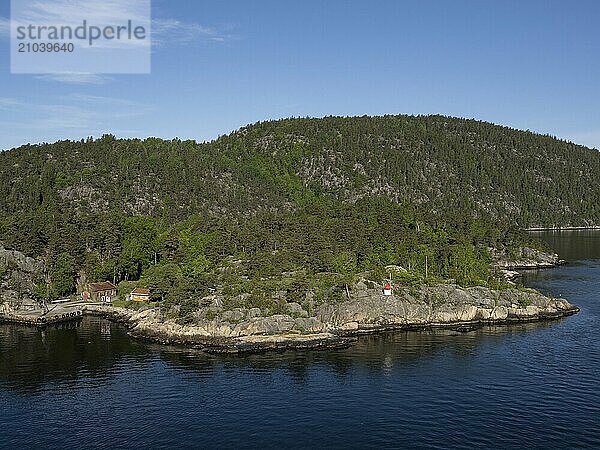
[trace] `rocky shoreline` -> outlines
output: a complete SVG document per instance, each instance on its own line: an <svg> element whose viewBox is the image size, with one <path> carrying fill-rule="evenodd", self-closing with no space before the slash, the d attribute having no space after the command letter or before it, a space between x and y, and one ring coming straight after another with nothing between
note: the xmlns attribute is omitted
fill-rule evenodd
<svg viewBox="0 0 600 450"><path fill-rule="evenodd" d="M357 335L395 330L421 330L435 328L453 329L460 332L467 332L484 326L560 319L576 313L580 310L564 299L547 297L536 291L515 289L495 290L482 287L463 288L455 285L424 286L416 290L401 287L392 297L384 296L376 289L369 289L363 282L353 286L351 299L335 305L327 304L321 306L310 316L299 314L299 304L292 305L288 314L258 316L257 311L240 309L222 312L219 316L189 325L183 325L165 318L155 309L136 311L108 306L88 305L84 307L84 314L99 316L126 325L131 336L162 344L190 346L212 353L240 353L290 349L330 349L350 346Z"/></svg>
<svg viewBox="0 0 600 450"><path fill-rule="evenodd" d="M492 258L492 267L500 273L506 280L513 281L521 276L520 271L546 269L566 264L566 261L560 258L558 254L545 252L535 249L527 247L522 247L514 254L510 255L505 252L490 248L488 249Z"/></svg>
<svg viewBox="0 0 600 450"><path fill-rule="evenodd" d="M457 285L445 284L415 288L398 288L392 296L384 296L378 288L369 287L368 283L360 282L352 286L350 299L336 304L322 304L310 315L297 303L286 304L286 314L264 315L259 308L224 310L216 315L213 308L211 318L198 318L195 324L181 324L166 318L155 308L136 310L96 304L87 304L81 307L81 315L101 317L126 326L132 337L166 345L178 345L197 348L210 353L247 353L295 349L331 349L349 347L360 334L406 330L416 331L435 328L451 329L460 332L469 332L487 325L494 325L555 320L577 313L579 309L564 299L547 297L537 291L512 288L497 290L481 287L463 288ZM15 320L29 317L12 310L5 303L2 307L0 320L34 326L49 325L29 320Z"/></svg>
<svg viewBox="0 0 600 450"><path fill-rule="evenodd" d="M10 288L10 284L0 286L4 303L0 305L0 320L32 326L45 326L53 322L80 319L82 315L99 316L125 325L133 337L163 344L190 346L214 353L236 353L291 349L326 349L347 347L361 334L395 330L420 330L434 328L444 328L467 332L483 326L559 319L577 313L579 309L564 299L547 297L537 291L513 287L501 290L479 287L464 288L454 284L412 287L396 287L392 296L383 295L381 285L364 278L347 289L348 296L344 301L318 304L308 300L302 304L280 300L278 314L267 309L253 308L224 309L222 300L216 295L208 299L211 306L198 308L189 324L181 324L169 318L169 314L156 308L144 308L138 311L110 306L91 304L66 305L49 313L39 313L37 317L31 310L30 300L16 302L18 293ZM556 254L550 254L522 247L515 256L491 249L494 267L509 279L519 274L515 269L537 269L551 267L564 263ZM19 277L26 281L33 277L29 275L38 271L34 260L0 248L0 260L11 262L19 269L12 272L11 279Z"/></svg>

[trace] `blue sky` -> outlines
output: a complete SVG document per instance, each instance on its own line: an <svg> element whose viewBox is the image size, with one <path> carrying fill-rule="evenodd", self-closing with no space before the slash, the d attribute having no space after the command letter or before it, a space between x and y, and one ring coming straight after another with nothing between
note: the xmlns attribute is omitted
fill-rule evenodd
<svg viewBox="0 0 600 450"><path fill-rule="evenodd" d="M425 0L405 1L319 0L207 0L201 1L153 0L153 20L160 31L160 45L154 46L151 75L65 76L10 75L8 26L9 0L1 0L0 10L0 86L0 150L31 142L50 142L65 138L75 139L112 133L120 137L157 137L208 140L259 120L296 116L408 114L441 114L479 119L550 134L600 149L600 34L596 25L600 15L600 1Z"/></svg>

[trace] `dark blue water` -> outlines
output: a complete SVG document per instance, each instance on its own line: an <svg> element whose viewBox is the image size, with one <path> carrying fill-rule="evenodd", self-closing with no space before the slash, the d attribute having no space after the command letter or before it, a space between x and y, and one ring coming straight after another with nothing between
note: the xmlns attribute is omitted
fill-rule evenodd
<svg viewBox="0 0 600 450"><path fill-rule="evenodd" d="M49 330L43 334L36 330L0 325L0 447L7 448L162 448L311 448L330 447L547 448L600 447L600 346L597 339L600 328L600 261L589 258L600 257L600 233L585 235L571 233L560 237L557 247L576 248L580 239L588 239L584 261L568 251L571 265L530 274L525 281L547 292L563 295L582 308L580 314L558 322L489 328L461 335L446 331L397 333L365 337L350 349L324 352L290 352L240 357L217 357L195 352L150 345L130 339L120 326L89 317L79 328ZM587 251L596 244L596 255Z"/></svg>

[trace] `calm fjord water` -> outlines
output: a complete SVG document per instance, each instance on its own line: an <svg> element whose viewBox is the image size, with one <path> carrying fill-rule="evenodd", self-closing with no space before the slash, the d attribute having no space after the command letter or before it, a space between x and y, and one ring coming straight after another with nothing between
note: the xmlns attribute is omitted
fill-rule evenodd
<svg viewBox="0 0 600 450"><path fill-rule="evenodd" d="M561 294L580 307L582 313L558 322L489 328L461 335L448 331L396 333L364 337L351 349L322 352L290 352L238 357L215 357L196 352L150 345L129 338L122 327L100 319L86 318L79 328L53 329L44 332L12 326L0 326L0 448L78 447L105 448L199 448L432 447L564 448L600 446L600 343L600 232L543 234L572 264L527 275L525 283L556 295Z"/></svg>

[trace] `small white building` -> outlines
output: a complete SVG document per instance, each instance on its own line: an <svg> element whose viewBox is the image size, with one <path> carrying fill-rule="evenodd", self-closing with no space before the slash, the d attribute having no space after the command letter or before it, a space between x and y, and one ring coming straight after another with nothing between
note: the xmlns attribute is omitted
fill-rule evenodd
<svg viewBox="0 0 600 450"><path fill-rule="evenodd" d="M391 283L387 282L384 285L383 292L384 296L391 296L392 294L392 288Z"/></svg>

